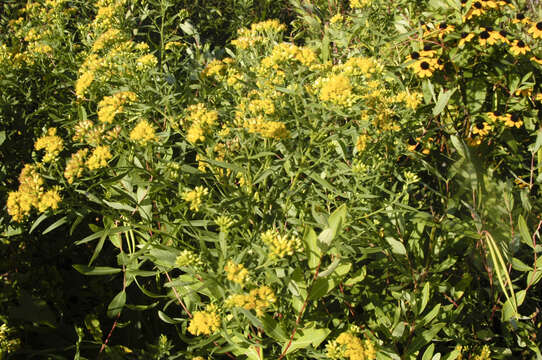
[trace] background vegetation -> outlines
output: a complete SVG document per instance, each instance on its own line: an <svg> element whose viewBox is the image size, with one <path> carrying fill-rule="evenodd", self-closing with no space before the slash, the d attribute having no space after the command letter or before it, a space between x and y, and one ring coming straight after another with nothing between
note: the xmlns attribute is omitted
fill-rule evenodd
<svg viewBox="0 0 542 360"><path fill-rule="evenodd" d="M7 0L0 7L0 181L3 210L0 215L2 264L0 268L0 358L223 359L469 359L540 358L541 203L542 121L542 11L534 1L484 1L434 0L428 2L351 0L347 1L243 1L99 0L95 2L58 0L20 2Z"/></svg>

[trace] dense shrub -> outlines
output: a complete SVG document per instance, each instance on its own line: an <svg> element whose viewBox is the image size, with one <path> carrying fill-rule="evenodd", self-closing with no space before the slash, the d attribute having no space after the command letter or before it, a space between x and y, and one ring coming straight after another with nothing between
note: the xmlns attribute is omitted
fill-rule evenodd
<svg viewBox="0 0 542 360"><path fill-rule="evenodd" d="M74 259L73 267L84 275L104 277L111 287L99 297L112 326L103 329L97 316L75 319L75 357L103 354L110 357L290 359L504 358L538 356L540 286L539 193L542 136L540 131L542 18L523 3L507 1L434 1L422 4L407 1L291 2L296 17L289 27L277 20L255 22L239 31L222 50L202 41L204 33L226 40L243 21L235 15L215 22L195 4L183 12L179 4L99 0L89 20L77 23L79 49L73 53L72 97L61 101L65 115L42 130L34 145L33 159L22 167L17 190L9 193L6 206L14 227L26 223L34 231L78 231L72 243L90 251L88 263ZM221 14L254 12L256 17L288 13L286 8L262 2L263 9L223 7Z"/></svg>

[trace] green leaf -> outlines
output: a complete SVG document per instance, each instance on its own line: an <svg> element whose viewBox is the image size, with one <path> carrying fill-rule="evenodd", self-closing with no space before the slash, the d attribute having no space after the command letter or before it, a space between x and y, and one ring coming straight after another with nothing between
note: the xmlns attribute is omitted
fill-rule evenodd
<svg viewBox="0 0 542 360"><path fill-rule="evenodd" d="M317 348L325 339L329 334L331 330L325 328L321 328L317 329L312 327L311 328L300 330L304 334L292 342L286 353L289 354L297 350L301 349L305 349L312 345L312 347ZM288 343L283 345L282 352L283 352Z"/></svg>
<svg viewBox="0 0 542 360"><path fill-rule="evenodd" d="M534 249L533 243L530 234L525 220L522 215L519 215L518 221L518 225L522 240L525 244Z"/></svg>
<svg viewBox="0 0 542 360"><path fill-rule="evenodd" d="M121 272L121 269L117 268L100 266L92 267L86 266L88 265L79 264L75 264L71 266L73 266L75 270L79 272L84 275L94 276L98 276L114 274Z"/></svg>
<svg viewBox="0 0 542 360"><path fill-rule="evenodd" d="M284 329L280 325L279 323L269 316L270 315L265 314L261 319L262 324L265 331L267 335L279 342L283 342L289 339Z"/></svg>
<svg viewBox="0 0 542 360"><path fill-rule="evenodd" d="M112 300L109 305L107 309L107 316L111 318L112 318L120 314L126 302L126 292L123 290L117 294Z"/></svg>
<svg viewBox="0 0 542 360"><path fill-rule="evenodd" d="M422 357L422 360L431 360L433 356L435 348L435 347L434 343L433 343L429 345L425 351Z"/></svg>
<svg viewBox="0 0 542 360"><path fill-rule="evenodd" d="M424 287L422 291L422 300L418 313L419 314L423 313L424 310L429 300L430 292L430 285L428 281L424 286Z"/></svg>
<svg viewBox="0 0 542 360"><path fill-rule="evenodd" d="M309 300L316 300L326 295L330 289L331 287L327 278L317 278L314 282L310 292Z"/></svg>
<svg viewBox="0 0 542 360"><path fill-rule="evenodd" d="M395 327L393 330L392 335L395 338L399 338L403 335L405 328L405 323L402 321L400 321Z"/></svg>
<svg viewBox="0 0 542 360"><path fill-rule="evenodd" d="M451 97L455 92L457 88L455 88L450 91L445 91L445 89L442 89L439 94L438 98L437 103L433 109L433 115L436 116L440 114L444 109L448 103Z"/></svg>
<svg viewBox="0 0 542 360"><path fill-rule="evenodd" d="M42 235L44 235L52 231L66 223L67 223L67 216L65 216L55 222L42 232Z"/></svg>
<svg viewBox="0 0 542 360"><path fill-rule="evenodd" d="M321 255L321 250L317 243L317 235L312 227L307 227L303 237L303 241L308 261L309 268L312 270L316 269L320 261Z"/></svg>
<svg viewBox="0 0 542 360"><path fill-rule="evenodd" d="M395 239L390 237L386 237L386 241L388 242L392 249L392 252L395 254L402 255L406 255L406 249L403 244L403 243Z"/></svg>

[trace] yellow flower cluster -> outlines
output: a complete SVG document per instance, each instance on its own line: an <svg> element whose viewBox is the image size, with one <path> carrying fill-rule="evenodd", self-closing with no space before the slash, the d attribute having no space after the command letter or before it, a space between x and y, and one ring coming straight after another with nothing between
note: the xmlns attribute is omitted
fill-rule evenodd
<svg viewBox="0 0 542 360"><path fill-rule="evenodd" d="M306 47L299 47L293 44L284 42L276 45L273 48L270 55L261 60L258 72L261 76L269 73L271 69L279 70L281 64L285 64L290 61L297 62L305 66L309 67L317 63L317 57L314 51Z"/></svg>
<svg viewBox="0 0 542 360"><path fill-rule="evenodd" d="M34 165L27 164L22 170L19 177L19 186L17 191L9 193L7 201L7 211L14 221L19 222L23 220L30 212L35 207L40 213L44 212L48 209L56 210L61 200L60 193L60 188L57 187L44 191L43 187L44 181Z"/></svg>
<svg viewBox="0 0 542 360"><path fill-rule="evenodd" d="M75 87L75 91L78 98L82 98L84 95L86 91L90 86L94 80L95 76L94 77L94 72L90 71L86 71L76 80Z"/></svg>
<svg viewBox="0 0 542 360"><path fill-rule="evenodd" d="M341 71L344 75L353 76L363 76L370 77L374 74L378 74L382 72L384 67L378 62L374 59L370 57L351 57L343 64L336 65L334 68L335 71Z"/></svg>
<svg viewBox="0 0 542 360"><path fill-rule="evenodd" d="M233 40L231 44L238 48L242 49L246 49L254 46L259 43L264 43L268 42L272 39L274 35L278 34L287 28L277 20L268 20L262 22L256 23L251 25L250 29L246 28L239 30L237 39Z"/></svg>
<svg viewBox="0 0 542 360"><path fill-rule="evenodd" d="M352 86L348 77L342 74L332 75L331 77L322 79L321 90L320 88L319 98L320 100L333 103L337 105L345 106L349 107L353 105L357 98L352 90Z"/></svg>
<svg viewBox="0 0 542 360"><path fill-rule="evenodd" d="M126 103L136 101L137 96L134 92L128 91L115 93L111 96L105 96L98 104L98 110L97 112L99 121L103 123L113 123L114 118L117 114L122 112Z"/></svg>
<svg viewBox="0 0 542 360"><path fill-rule="evenodd" d="M108 166L107 165L107 161L112 158L110 151L109 146L105 145L106 146L99 146L93 149L92 153L88 159L87 158L86 164L89 170L93 170Z"/></svg>
<svg viewBox="0 0 542 360"><path fill-rule="evenodd" d="M185 45L181 42L175 41L171 41L167 43L166 42L164 49L167 50L174 50L175 48L179 48L184 46Z"/></svg>
<svg viewBox="0 0 542 360"><path fill-rule="evenodd" d="M64 176L67 180L69 184L73 183L74 179L81 177L83 173L84 169L86 155L88 154L88 149L85 148L77 151L76 153L72 154L71 159L67 162L66 167L64 172Z"/></svg>
<svg viewBox="0 0 542 360"><path fill-rule="evenodd" d="M332 359L337 360L341 359L358 360L372 360L376 359L376 352L374 344L370 339L363 341L350 332L343 332L334 340L327 343L326 348L327 356Z"/></svg>
<svg viewBox="0 0 542 360"><path fill-rule="evenodd" d="M112 44L119 42L123 40L123 35L120 30L115 28L111 28L99 36L92 46L92 52L97 52L103 49Z"/></svg>
<svg viewBox="0 0 542 360"><path fill-rule="evenodd" d="M234 222L232 218L226 215L220 215L215 221L216 225L219 226L221 232L228 232L229 228L234 224Z"/></svg>
<svg viewBox="0 0 542 360"><path fill-rule="evenodd" d="M240 307L250 311L250 310L254 310L257 316L263 316L264 312L276 302L276 297L272 289L267 286L262 286L252 290L249 293L232 295L225 302L225 306L230 307Z"/></svg>
<svg viewBox="0 0 542 360"><path fill-rule="evenodd" d="M91 145L96 146L102 143L104 133L106 129L105 124L95 125L92 121L87 119L88 120L83 120L74 126L75 133L72 138L74 141L78 141L85 142Z"/></svg>
<svg viewBox="0 0 542 360"><path fill-rule="evenodd" d="M281 235L278 231L270 229L265 232L261 235L262 240L270 249L271 255L270 253L271 258L282 258L286 256L286 255L291 256L297 252L302 252L303 248L301 240L295 236Z"/></svg>
<svg viewBox="0 0 542 360"><path fill-rule="evenodd" d="M227 276L227 279L231 281L240 284L242 287L249 278L249 271L245 268L243 264L237 264L230 260L224 268Z"/></svg>
<svg viewBox="0 0 542 360"><path fill-rule="evenodd" d="M190 203L190 210L198 212L203 201L203 197L207 195L208 195L208 189L202 186L198 186L194 189L189 191L185 191L182 195L183 200L189 203Z"/></svg>
<svg viewBox="0 0 542 360"><path fill-rule="evenodd" d="M350 0L350 6L352 9L363 8L370 5L372 2L372 0Z"/></svg>
<svg viewBox="0 0 542 360"><path fill-rule="evenodd" d="M421 93L417 92L410 93L406 91L405 91L398 93L395 97L395 102L404 102L407 108L414 110L420 105L422 98L422 97Z"/></svg>
<svg viewBox="0 0 542 360"><path fill-rule="evenodd" d="M246 119L243 126L249 133L261 134L260 135L265 138L276 139L278 140L287 138L290 135L284 123L275 121L268 121L264 120L262 116L256 116L258 117Z"/></svg>
<svg viewBox="0 0 542 360"><path fill-rule="evenodd" d="M212 61L208 63L202 72L202 76L205 77L215 77L220 80L222 79L224 70L226 69L227 65L226 63L222 61L217 59L213 59Z"/></svg>
<svg viewBox="0 0 542 360"><path fill-rule="evenodd" d="M158 61L156 57L152 54L146 54L136 59L136 67L138 70L142 70L154 67L158 64Z"/></svg>
<svg viewBox="0 0 542 360"><path fill-rule="evenodd" d="M198 267L203 266L203 262L200 256L192 251L184 249L177 257L175 263L177 267L190 266Z"/></svg>
<svg viewBox="0 0 542 360"><path fill-rule="evenodd" d="M367 145L367 141L368 141L370 137L366 134L362 134L358 136L355 147L357 152L360 153L364 151Z"/></svg>
<svg viewBox="0 0 542 360"><path fill-rule="evenodd" d="M217 313L217 309L215 305L208 305L205 311L198 311L193 313L193 316L187 329L190 333L196 336L203 335L209 335L215 333L219 329L221 325L221 321L220 317Z"/></svg>
<svg viewBox="0 0 542 360"><path fill-rule="evenodd" d="M218 119L218 112L214 110L208 110L203 103L189 106L187 109L188 115L186 119L182 121L183 125L188 126L186 138L189 143L194 144L200 141L204 141L205 137L216 123Z"/></svg>
<svg viewBox="0 0 542 360"><path fill-rule="evenodd" d="M267 98L263 98L265 99L255 99L251 101L248 105L248 110L251 114L256 115L262 113L268 115L274 114L275 112L275 108L274 104L272 100Z"/></svg>
<svg viewBox="0 0 542 360"><path fill-rule="evenodd" d="M149 142L156 141L155 130L150 123L145 120L138 121L138 123L130 133L130 139L137 142L142 145L145 145Z"/></svg>
<svg viewBox="0 0 542 360"><path fill-rule="evenodd" d="M43 158L43 162L47 163L55 159L63 148L63 140L58 136L56 134L57 128L51 128L47 130L47 135L41 137L35 142L34 146L36 150L40 150L45 149L45 153Z"/></svg>

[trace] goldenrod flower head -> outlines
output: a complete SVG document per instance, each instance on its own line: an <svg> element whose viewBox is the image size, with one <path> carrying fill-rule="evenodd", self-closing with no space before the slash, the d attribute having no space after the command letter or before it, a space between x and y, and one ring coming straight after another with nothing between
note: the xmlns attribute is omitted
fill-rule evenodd
<svg viewBox="0 0 542 360"><path fill-rule="evenodd" d="M220 79L222 79L223 75L223 70L225 70L227 66L223 61L215 59L212 60L212 61L208 63L202 72L202 76L205 77L212 77L214 76Z"/></svg>
<svg viewBox="0 0 542 360"><path fill-rule="evenodd" d="M474 360L491 360L491 352L488 346L486 345L484 345L480 354L475 356L473 359Z"/></svg>
<svg viewBox="0 0 542 360"><path fill-rule="evenodd" d="M275 112L275 108L274 104L272 100L267 98L262 98L264 99L256 99L251 101L248 105L248 111L254 115L256 115L260 113L265 113L263 114L269 115L273 114Z"/></svg>
<svg viewBox="0 0 542 360"><path fill-rule="evenodd" d="M249 271L245 268L243 264L237 264L230 260L224 268L227 276L227 279L231 281L239 284L243 286L247 282L249 277Z"/></svg>
<svg viewBox="0 0 542 360"><path fill-rule="evenodd" d="M303 251L303 247L300 239L295 236L281 235L278 231L270 229L265 232L261 235L262 241L269 247L270 251L270 258L282 258L287 255L291 257L294 253Z"/></svg>
<svg viewBox="0 0 542 360"><path fill-rule="evenodd" d="M372 2L372 0L350 0L350 6L352 9L356 9L358 8L360 9L370 5Z"/></svg>
<svg viewBox="0 0 542 360"><path fill-rule="evenodd" d="M340 334L336 339L329 342L326 347L326 350L332 359L366 360L372 360L376 359L376 351L373 342L368 339L363 341L349 331Z"/></svg>
<svg viewBox="0 0 542 360"><path fill-rule="evenodd" d="M55 159L63 148L63 140L58 136L56 134L57 128L51 128L47 130L47 135L41 137L35 142L34 146L36 150L40 150L45 149L45 153L43 157L43 162L47 163Z"/></svg>
<svg viewBox="0 0 542 360"><path fill-rule="evenodd" d="M256 116L258 117L246 119L243 126L249 133L255 133L267 138L280 140L288 137L289 133L284 123L275 121L265 121L262 116Z"/></svg>
<svg viewBox="0 0 542 360"><path fill-rule="evenodd" d="M252 290L247 294L238 294L230 296L225 302L225 306L230 307L241 307L247 310L254 310L259 317L263 316L264 312L273 305L276 301L276 297L273 291L270 287L266 286L262 286Z"/></svg>
<svg viewBox="0 0 542 360"><path fill-rule="evenodd" d="M142 145L146 145L149 141L150 142L156 141L155 131L151 124L145 120L140 120L133 130L130 133L130 139L137 142Z"/></svg>
<svg viewBox="0 0 542 360"><path fill-rule="evenodd" d="M109 45L124 40L122 34L120 30L115 28L111 28L99 36L97 40L93 43L92 52L96 52L95 53Z"/></svg>
<svg viewBox="0 0 542 360"><path fill-rule="evenodd" d="M232 218L226 215L220 215L215 221L216 225L218 225L220 229L221 232L228 232L230 227L234 224L232 223L234 223Z"/></svg>
<svg viewBox="0 0 542 360"><path fill-rule="evenodd" d="M138 70L142 70L150 68L155 66L159 63L158 62L157 58L152 54L148 54L140 57L136 60L136 67Z"/></svg>
<svg viewBox="0 0 542 360"><path fill-rule="evenodd" d="M38 211L41 213L45 212L48 209L56 210L58 207L58 205L61 201L60 192L59 194L60 188L56 187L49 190L42 194L39 199L38 207Z"/></svg>
<svg viewBox="0 0 542 360"><path fill-rule="evenodd" d="M192 105L187 108L187 118L180 123L188 127L186 138L189 143L193 144L205 140L205 135L210 132L212 128L216 123L218 119L218 112L214 110L208 110L203 103Z"/></svg>
<svg viewBox="0 0 542 360"><path fill-rule="evenodd" d="M105 167L107 166L107 161L112 158L109 146L105 145L103 146L99 146L93 149L92 153L88 159L87 158L86 164L89 170L93 170Z"/></svg>
<svg viewBox="0 0 542 360"><path fill-rule="evenodd" d="M75 91L78 98L80 98L84 96L85 92L92 83L94 79L94 72L90 71L85 71L77 80L75 86Z"/></svg>
<svg viewBox="0 0 542 360"><path fill-rule="evenodd" d="M75 178L78 178L82 176L84 169L86 155L88 154L88 150L87 148L81 149L74 153L68 161L64 172L64 176L67 180L69 184L72 184Z"/></svg>
<svg viewBox="0 0 542 360"><path fill-rule="evenodd" d="M366 134L360 134L357 139L355 147L357 152L360 153L364 151L367 145L367 141L371 138Z"/></svg>
<svg viewBox="0 0 542 360"><path fill-rule="evenodd" d="M220 316L216 313L216 307L208 306L205 311L197 311L193 313L193 316L187 329L190 333L196 336L203 335L209 335L215 333L220 328L221 322Z"/></svg>
<svg viewBox="0 0 542 360"><path fill-rule="evenodd" d="M178 267L191 266L196 267L200 267L204 265L204 264L200 256L192 251L185 249L177 256L175 264Z"/></svg>
<svg viewBox="0 0 542 360"><path fill-rule="evenodd" d="M339 105L348 106L352 106L355 100L355 97L352 91L352 86L348 77L342 74L337 75L332 75L331 77L323 79L321 89L319 95L320 100L330 102Z"/></svg>
<svg viewBox="0 0 542 360"><path fill-rule="evenodd" d="M175 41L171 41L167 43L166 43L164 48L166 49L164 50L173 50L173 49L182 47L185 45L181 42Z"/></svg>
<svg viewBox="0 0 542 360"><path fill-rule="evenodd" d="M344 18L342 14L339 13L335 15L330 19L330 23L333 24L339 23L339 24L343 22L344 20Z"/></svg>
<svg viewBox="0 0 542 360"><path fill-rule="evenodd" d="M188 190L183 193L182 196L183 200L190 203L190 210L198 212L203 201L203 199L207 194L208 196L208 189L202 186L198 186L192 190Z"/></svg>
<svg viewBox="0 0 542 360"><path fill-rule="evenodd" d="M115 115L123 111L125 103L136 101L137 97L136 93L129 91L125 92L120 92L116 93L111 96L107 96L102 99L98 104L98 110L97 112L99 121L103 123L112 123L114 119Z"/></svg>

